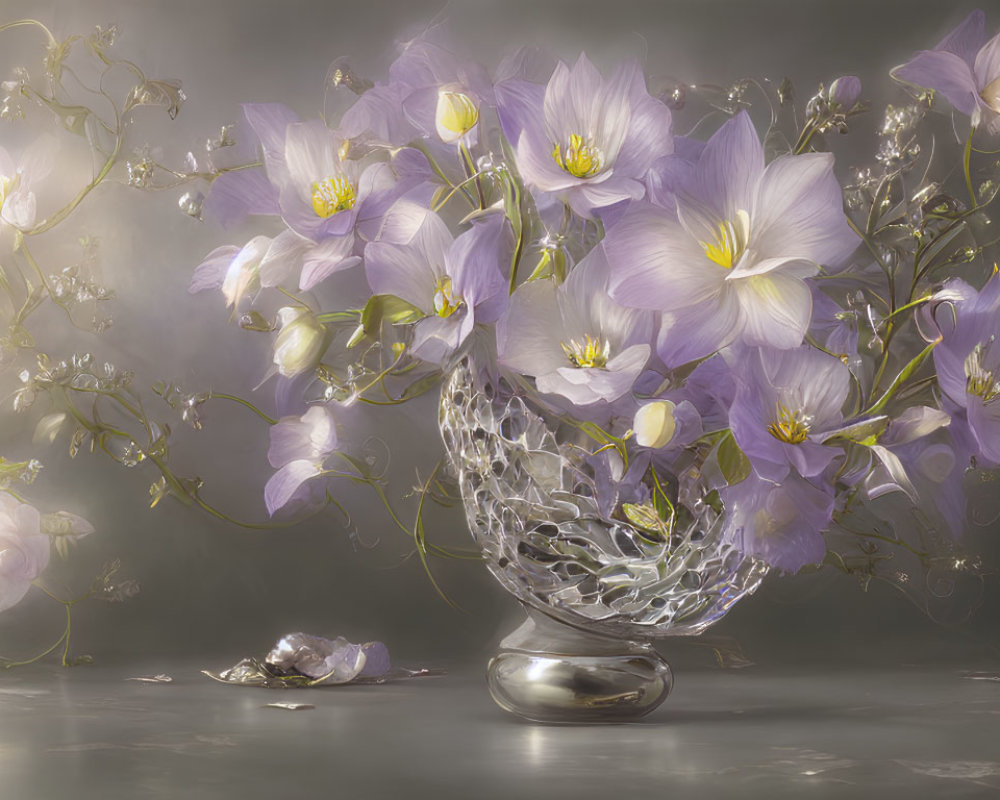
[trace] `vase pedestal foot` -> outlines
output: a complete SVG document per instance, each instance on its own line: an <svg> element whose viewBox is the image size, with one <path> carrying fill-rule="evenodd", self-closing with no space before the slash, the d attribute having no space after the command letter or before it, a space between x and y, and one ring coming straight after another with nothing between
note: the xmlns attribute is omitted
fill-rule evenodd
<svg viewBox="0 0 1000 800"><path fill-rule="evenodd" d="M529 720L558 723L598 723L634 721L654 710L666 699L672 687L672 674L668 663L648 644L610 638L572 628L530 609L527 622L500 643L500 651L489 663L487 677L491 696L501 708Z"/></svg>

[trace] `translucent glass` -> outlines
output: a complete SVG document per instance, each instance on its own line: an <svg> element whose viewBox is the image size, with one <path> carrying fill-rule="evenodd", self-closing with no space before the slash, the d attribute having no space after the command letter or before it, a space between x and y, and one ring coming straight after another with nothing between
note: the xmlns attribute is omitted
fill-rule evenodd
<svg viewBox="0 0 1000 800"><path fill-rule="evenodd" d="M587 451L557 439L555 424L522 392L517 392L467 355L445 381L440 402L440 429L461 488L468 523L493 575L522 602L546 616L589 634L632 642L637 648L653 637L699 633L725 614L739 600L755 590L767 571L766 565L745 556L722 537L723 519L707 504L695 500L687 510L688 525L675 527L670 537L654 538L622 520L609 518L599 509L597 479L586 458ZM502 706L531 718L545 718L544 713L531 714L498 700ZM553 671L538 667L528 672L541 678ZM502 671L491 669L494 684ZM654 668L651 680L660 680Z"/></svg>

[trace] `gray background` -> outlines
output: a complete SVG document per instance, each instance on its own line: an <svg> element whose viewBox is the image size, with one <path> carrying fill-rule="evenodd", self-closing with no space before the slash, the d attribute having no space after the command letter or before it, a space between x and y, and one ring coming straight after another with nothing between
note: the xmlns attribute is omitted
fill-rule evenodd
<svg viewBox="0 0 1000 800"><path fill-rule="evenodd" d="M898 96L886 71L936 41L975 7L975 3L813 2L456 2L447 7L437 2L163 2L2 0L0 19L35 16L64 36L114 21L121 29L116 52L137 61L150 76L182 79L188 99L175 123L152 111L137 130L175 162L226 123L239 119L243 101L283 101L307 118L318 112L326 67L336 56L351 55L358 71L377 79L386 73L396 35L444 10L460 38L489 65L507 47L529 42L548 44L566 58L583 49L602 62L626 53L645 53L647 72L693 82L728 82L744 76L792 77L803 101L819 82L858 73L875 105ZM344 494L363 541L382 540L376 549L355 548L335 514L270 534L237 530L170 501L148 510L149 471L123 469L89 454L69 462L63 440L40 454L47 468L29 494L44 509L66 508L87 516L99 529L75 553L79 574L115 555L142 585L142 594L122 606L80 606L74 628L74 648L112 664L201 651L217 666L266 650L280 633L294 629L386 641L400 663L423 664L482 658L519 616L515 605L475 563L434 563L435 574L465 612L455 612L435 595L402 535L391 530L371 493L360 487ZM91 232L103 239L102 277L120 293L112 331L71 345L137 371L136 387L144 392L157 379L175 379L191 390L209 388L249 396L267 361L268 341L228 326L218 295L189 297L185 288L194 265L215 245L247 241L254 226L226 231L185 218L176 211L176 192L140 196L111 185L95 195L59 236ZM901 664L953 657L995 661L999 602L996 579L987 584L984 605L968 626L939 626L893 589L875 584L866 594L844 576L825 573L771 581L715 628L717 634L737 637L751 660L773 664L812 662ZM265 428L234 406L210 405L205 430L194 433L175 420L177 471L206 478L205 496L242 519L263 519L262 487L268 476ZM395 415L371 414L370 429L394 446L394 500L414 475L405 453L437 447L432 397ZM61 609L37 594L0 617L0 654L28 653L59 635ZM427 531L437 542L465 544L465 523L458 510L428 515ZM9 459L34 454L20 420L2 412L0 444ZM859 123L851 138L867 161L877 115ZM707 649L668 643L679 659L710 663ZM6 75L20 51L0 51L0 74ZM996 530L980 536L996 565ZM57 344L65 327L53 317L46 332ZM258 392L261 406L270 407L267 389ZM995 32L1000 19L994 12L987 24ZM172 413L152 399L164 420Z"/></svg>

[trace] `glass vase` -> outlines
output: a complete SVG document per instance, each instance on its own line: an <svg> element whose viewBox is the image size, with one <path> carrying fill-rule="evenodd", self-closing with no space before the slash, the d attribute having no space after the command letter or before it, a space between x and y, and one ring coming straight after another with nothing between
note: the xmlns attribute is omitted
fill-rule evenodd
<svg viewBox="0 0 1000 800"><path fill-rule="evenodd" d="M511 386L490 361L465 355L452 370L442 388L438 420L451 465L458 479L469 527L491 573L529 610L529 620L502 643L488 670L489 689L499 706L528 719L552 722L627 721L648 714L665 699L672 685L670 668L649 642L656 637L698 634L722 616L737 602L755 590L768 570L766 564L745 555L723 535L723 516L700 496L678 498L672 526L661 536L618 518L614 482L589 448L576 441L558 415L546 410L527 390Z"/></svg>

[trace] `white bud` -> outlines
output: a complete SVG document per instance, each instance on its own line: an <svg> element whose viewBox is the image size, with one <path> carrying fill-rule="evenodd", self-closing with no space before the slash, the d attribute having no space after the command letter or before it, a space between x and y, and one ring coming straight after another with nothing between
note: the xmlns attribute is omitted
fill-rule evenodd
<svg viewBox="0 0 1000 800"><path fill-rule="evenodd" d="M633 426L637 443L641 446L657 449L666 446L673 438L676 428L676 421L674 415L675 404L665 400L649 402L638 409L634 417Z"/></svg>
<svg viewBox="0 0 1000 800"><path fill-rule="evenodd" d="M327 345L327 332L324 326L305 308L283 307L278 312L281 328L275 343L273 362L282 376L291 377L315 368L319 363Z"/></svg>

